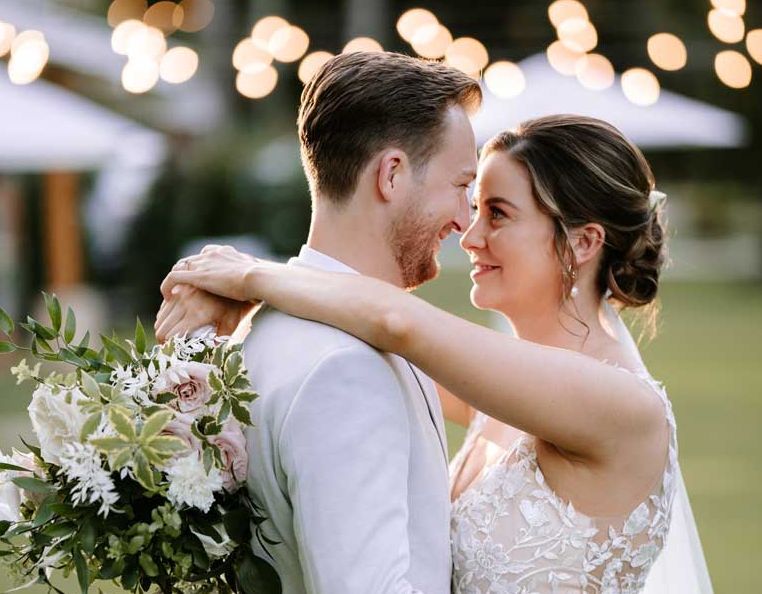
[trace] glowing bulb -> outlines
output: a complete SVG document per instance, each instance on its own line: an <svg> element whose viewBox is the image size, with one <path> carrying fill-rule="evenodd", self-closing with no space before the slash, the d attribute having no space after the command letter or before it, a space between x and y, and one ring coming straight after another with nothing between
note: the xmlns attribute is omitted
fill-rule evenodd
<svg viewBox="0 0 762 594"><path fill-rule="evenodd" d="M429 25L435 25L439 24L437 19L434 14L427 10L419 8L415 8L407 11L398 18L396 27L399 34L404 40L410 43L418 30L423 27Z"/></svg>
<svg viewBox="0 0 762 594"><path fill-rule="evenodd" d="M586 54L570 49L560 41L555 41L548 47L546 52L548 61L553 69L559 73L566 76L572 76L576 74L576 63Z"/></svg>
<svg viewBox="0 0 762 594"><path fill-rule="evenodd" d="M191 78L196 73L199 63L199 58L197 53L192 49L185 47L175 47L167 51L162 58L160 64L159 71L161 79L172 84L180 84L185 82Z"/></svg>
<svg viewBox="0 0 762 594"><path fill-rule="evenodd" d="M160 30L166 35L170 35L179 29L183 22L184 18L184 11L181 6L168 0L162 0L149 8L145 13L143 17L143 22L150 27L154 27Z"/></svg>
<svg viewBox="0 0 762 594"><path fill-rule="evenodd" d="M363 52L383 52L383 48L379 42L374 39L367 37L359 37L349 41L343 48L342 53Z"/></svg>
<svg viewBox="0 0 762 594"><path fill-rule="evenodd" d="M183 0L179 5L183 12L183 19L179 29L185 32L197 32L208 26L213 19L215 11L215 6L211 0Z"/></svg>
<svg viewBox="0 0 762 594"><path fill-rule="evenodd" d="M588 52L594 49L598 42L598 38L596 29L589 21L579 18L571 18L562 22L557 31L559 40L570 49L577 52Z"/></svg>
<svg viewBox="0 0 762 594"><path fill-rule="evenodd" d="M236 88L242 95L248 98L256 99L264 97L271 93L277 83L278 77L277 72L273 66L267 66L262 69L255 72L239 72L236 78Z"/></svg>
<svg viewBox="0 0 762 594"><path fill-rule="evenodd" d="M27 43L32 42L39 42L46 43L43 33L37 30L26 30L16 35L11 44L11 52L12 54L18 50L18 48Z"/></svg>
<svg viewBox="0 0 762 594"><path fill-rule="evenodd" d="M736 89L740 89L748 87L751 82L752 76L752 70L751 65L746 57L737 51L729 50L718 53L715 59L715 70L718 77L723 83L729 87Z"/></svg>
<svg viewBox="0 0 762 594"><path fill-rule="evenodd" d="M575 66L576 76L581 85L588 89L597 91L606 89L612 86L615 81L615 71L613 66L609 60L604 56L599 54L587 54L580 59Z"/></svg>
<svg viewBox="0 0 762 594"><path fill-rule="evenodd" d="M333 54L323 51L318 51L308 54L301 62L298 71L298 78L305 84L310 80L325 63L333 57Z"/></svg>
<svg viewBox="0 0 762 594"><path fill-rule="evenodd" d="M552 24L557 28L565 21L571 19L575 19L589 20L588 12L583 4L575 0L557 0L548 7L548 17Z"/></svg>
<svg viewBox="0 0 762 594"><path fill-rule="evenodd" d="M291 25L284 19L277 16L267 16L259 20L252 29L251 36L255 44L259 46L263 49L268 49L269 44L274 34L280 30L288 28Z"/></svg>
<svg viewBox="0 0 762 594"><path fill-rule="evenodd" d="M16 35L16 29L12 24L0 21L0 58L10 51L14 39Z"/></svg>
<svg viewBox="0 0 762 594"><path fill-rule="evenodd" d="M271 36L268 48L275 59L281 62L288 63L298 60L305 54L309 46L309 37L304 30L295 26L291 26L279 29Z"/></svg>
<svg viewBox="0 0 762 594"><path fill-rule="evenodd" d="M439 24L433 24L424 26L418 29L412 39L411 44L414 50L422 57L432 59L437 59L442 57L453 40L451 34L447 28Z"/></svg>
<svg viewBox="0 0 762 594"><path fill-rule="evenodd" d="M751 58L761 65L762 63L762 29L756 29L748 32L746 39L746 44L747 50Z"/></svg>
<svg viewBox="0 0 762 594"><path fill-rule="evenodd" d="M147 0L114 0L109 7L107 14L107 19L108 23L112 28L127 20L132 19L141 20L147 9Z"/></svg>
<svg viewBox="0 0 762 594"><path fill-rule="evenodd" d="M121 22L114 30L111 39L111 45L114 52L121 55L127 55L132 37L147 27L142 21L131 19Z"/></svg>
<svg viewBox="0 0 762 594"><path fill-rule="evenodd" d="M446 50L445 55L445 59L448 64L470 75L478 74L481 70L485 68L489 61L488 53L483 44L474 38L463 37L454 40Z"/></svg>
<svg viewBox="0 0 762 594"><path fill-rule="evenodd" d="M718 9L722 9L742 17L746 10L746 0L711 0L711 4Z"/></svg>
<svg viewBox="0 0 762 594"><path fill-rule="evenodd" d="M145 93L152 89L158 81L160 73L158 63L149 57L143 56L130 58L122 71L121 79L124 89L129 92L135 94L140 94Z"/></svg>
<svg viewBox="0 0 762 594"><path fill-rule="evenodd" d="M707 19L709 28L712 33L717 39L726 43L736 43L743 39L745 31L745 27L743 19L738 15L723 9L714 9L709 12Z"/></svg>
<svg viewBox="0 0 762 594"><path fill-rule="evenodd" d="M260 48L249 36L237 44L232 59L234 67L238 70L244 70L252 64L257 63L266 66L271 64L273 59L272 55L267 51Z"/></svg>
<svg viewBox="0 0 762 594"><path fill-rule="evenodd" d="M519 66L511 62L505 61L499 61L492 64L485 70L484 75L485 84L491 92L499 98L508 99L515 97L522 93L526 86L526 81L523 73Z"/></svg>
<svg viewBox="0 0 762 594"><path fill-rule="evenodd" d="M146 26L130 36L127 48L127 54L129 58L148 57L158 62L167 50L167 43L162 31L154 27Z"/></svg>
<svg viewBox="0 0 762 594"><path fill-rule="evenodd" d="M669 33L659 33L650 37L647 43L647 51L650 58L655 65L663 70L672 71L679 70L685 66L687 62L687 50L685 45L679 37Z"/></svg>
<svg viewBox="0 0 762 594"><path fill-rule="evenodd" d="M627 99L633 103L640 106L650 106L657 102L660 94L660 85L655 75L646 69L640 68L632 68L623 73L621 79L622 89Z"/></svg>
<svg viewBox="0 0 762 594"><path fill-rule="evenodd" d="M45 40L33 36L27 38L24 42L15 47L12 51L8 69L9 77L12 83L19 85L29 84L38 78L46 65L49 57L49 48Z"/></svg>

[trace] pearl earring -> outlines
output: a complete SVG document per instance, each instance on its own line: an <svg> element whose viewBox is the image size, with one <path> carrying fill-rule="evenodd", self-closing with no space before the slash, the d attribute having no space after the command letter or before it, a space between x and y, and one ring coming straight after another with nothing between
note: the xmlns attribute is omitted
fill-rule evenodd
<svg viewBox="0 0 762 594"><path fill-rule="evenodd" d="M579 290L576 285L577 273L571 265L568 268L568 272L573 282L572 287L570 291L570 298L575 299L579 294Z"/></svg>
<svg viewBox="0 0 762 594"><path fill-rule="evenodd" d="M575 285L573 286L572 287L570 293L571 298L574 299L578 296L579 292L579 290L577 286Z"/></svg>

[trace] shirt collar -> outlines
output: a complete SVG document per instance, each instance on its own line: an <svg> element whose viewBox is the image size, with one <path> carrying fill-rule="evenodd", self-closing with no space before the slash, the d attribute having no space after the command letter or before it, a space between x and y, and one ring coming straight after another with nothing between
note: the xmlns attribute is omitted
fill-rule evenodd
<svg viewBox="0 0 762 594"><path fill-rule="evenodd" d="M359 272L340 261L306 245L303 245L298 256L290 261L293 263L300 263L312 267L335 272L339 272L359 274Z"/></svg>

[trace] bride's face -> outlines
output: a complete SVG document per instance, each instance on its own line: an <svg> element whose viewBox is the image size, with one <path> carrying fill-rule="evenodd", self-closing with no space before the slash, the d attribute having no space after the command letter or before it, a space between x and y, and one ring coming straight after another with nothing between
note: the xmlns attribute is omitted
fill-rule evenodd
<svg viewBox="0 0 762 594"><path fill-rule="evenodd" d="M504 152L495 151L480 164L473 200L475 215L469 228L461 239L461 246L469 254L473 268L471 274L472 281L471 300L477 308L497 310L510 317L541 314L549 308L558 307L563 290L561 268L554 246L554 226L551 217L541 211L534 197L529 174L525 166Z"/></svg>

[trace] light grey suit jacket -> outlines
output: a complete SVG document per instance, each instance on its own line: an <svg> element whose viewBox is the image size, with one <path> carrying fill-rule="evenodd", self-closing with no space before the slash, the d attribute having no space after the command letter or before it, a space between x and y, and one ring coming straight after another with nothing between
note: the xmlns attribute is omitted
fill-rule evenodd
<svg viewBox="0 0 762 594"><path fill-rule="evenodd" d="M249 468L247 477L250 491L269 519L262 525L263 533L280 544L263 546L255 537L251 543L256 554L271 561L281 577L284 594L392 594L402 593L447 594L450 590L451 567L446 436L440 405L432 381L399 356L379 352L363 342L333 327L296 318L271 309L258 313L245 344L245 359L254 387L260 396L252 405L253 428L248 429ZM303 265L353 273L349 267L306 247L290 265Z"/></svg>

